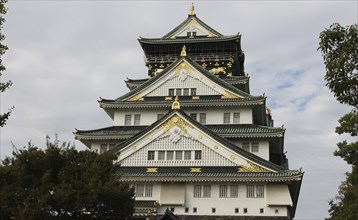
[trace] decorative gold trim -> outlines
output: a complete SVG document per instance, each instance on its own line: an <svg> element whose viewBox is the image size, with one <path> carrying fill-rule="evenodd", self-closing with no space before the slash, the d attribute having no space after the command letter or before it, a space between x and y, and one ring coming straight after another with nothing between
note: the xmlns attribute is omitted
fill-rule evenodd
<svg viewBox="0 0 358 220"><path fill-rule="evenodd" d="M234 154L233 156L232 154L230 157L230 160L234 160L235 158Z"/></svg>
<svg viewBox="0 0 358 220"><path fill-rule="evenodd" d="M226 90L223 95L222 94L221 99L230 98L238 98L240 97L236 95L228 92Z"/></svg>
<svg viewBox="0 0 358 220"><path fill-rule="evenodd" d="M165 100L172 100L172 97L165 97Z"/></svg>
<svg viewBox="0 0 358 220"><path fill-rule="evenodd" d="M242 165L242 166L238 168L238 172L271 172L265 168L264 168L252 163L252 162L247 161L248 165Z"/></svg>
<svg viewBox="0 0 358 220"><path fill-rule="evenodd" d="M193 173L198 172L202 172L201 169L202 168L190 168L190 172Z"/></svg>
<svg viewBox="0 0 358 220"><path fill-rule="evenodd" d="M175 116L172 117L161 126L164 127L163 133L167 132L169 130L173 127L176 126L178 127L186 133L188 128L192 128L192 126L188 123L182 119L182 118L175 115Z"/></svg>
<svg viewBox="0 0 358 220"><path fill-rule="evenodd" d="M143 96L142 94L138 94L134 96L127 100L130 101L136 101L140 100Z"/></svg>
<svg viewBox="0 0 358 220"><path fill-rule="evenodd" d="M152 140L153 137L152 134L149 134L148 136L148 140Z"/></svg>
<svg viewBox="0 0 358 220"><path fill-rule="evenodd" d="M203 135L202 137L202 134L198 134L198 139L202 139Z"/></svg>
<svg viewBox="0 0 358 220"><path fill-rule="evenodd" d="M189 74L192 69L192 67L190 67L185 61L182 61L174 70L175 73L179 73L182 69L186 70Z"/></svg>
<svg viewBox="0 0 358 220"><path fill-rule="evenodd" d="M195 10L194 3L192 3L192 6L191 4L189 15L195 15Z"/></svg>
<svg viewBox="0 0 358 220"><path fill-rule="evenodd" d="M192 99L195 100L199 100L200 98L200 96L193 96Z"/></svg>
<svg viewBox="0 0 358 220"><path fill-rule="evenodd" d="M175 100L172 104L171 108L173 109L171 110L180 109L180 104L178 96L176 96Z"/></svg>
<svg viewBox="0 0 358 220"><path fill-rule="evenodd" d="M215 144L214 149L218 149L218 146L216 145Z"/></svg>
<svg viewBox="0 0 358 220"><path fill-rule="evenodd" d="M150 173L154 173L158 172L158 168L145 168L148 170L145 172Z"/></svg>
<svg viewBox="0 0 358 220"><path fill-rule="evenodd" d="M187 55L186 51L186 47L185 44L182 48L182 50L180 56L182 57L186 57Z"/></svg>
<svg viewBox="0 0 358 220"><path fill-rule="evenodd" d="M226 68L224 67L216 67L218 68L213 68L209 70L209 72L215 75L221 73L222 73L226 74L226 70L225 72ZM216 63L215 62L215 66L217 66L220 64Z"/></svg>

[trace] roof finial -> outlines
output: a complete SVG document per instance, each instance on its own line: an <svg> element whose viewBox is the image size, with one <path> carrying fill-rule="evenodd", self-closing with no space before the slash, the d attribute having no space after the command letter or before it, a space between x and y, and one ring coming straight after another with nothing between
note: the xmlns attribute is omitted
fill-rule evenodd
<svg viewBox="0 0 358 220"><path fill-rule="evenodd" d="M172 104L172 110L179 109L180 109L180 104L178 96L176 96L175 100Z"/></svg>
<svg viewBox="0 0 358 220"><path fill-rule="evenodd" d="M192 6L191 4L189 15L195 15L195 10L194 3L192 3Z"/></svg>
<svg viewBox="0 0 358 220"><path fill-rule="evenodd" d="M182 48L181 55L181 57L183 57L187 56L186 52L186 48L185 44Z"/></svg>

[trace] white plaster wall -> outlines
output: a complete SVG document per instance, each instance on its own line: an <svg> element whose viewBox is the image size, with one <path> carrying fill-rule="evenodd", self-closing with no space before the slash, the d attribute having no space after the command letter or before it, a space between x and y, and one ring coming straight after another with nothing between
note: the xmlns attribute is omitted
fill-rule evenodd
<svg viewBox="0 0 358 220"><path fill-rule="evenodd" d="M233 122L233 112L240 112L240 124L252 124L253 121L252 116L252 109L248 108L227 107L225 108L214 108L216 109L211 108L203 109L185 108L184 110L189 116L191 112L192 113L197 113L197 119L199 122L199 113L206 113L206 124L223 124L223 116L224 112L231 112L231 125ZM156 121L157 121L157 114L165 114L169 112L166 110L151 110L145 109L144 111L134 110L133 111L127 110L117 110L114 115L114 119L113 124L115 126L123 126L124 124L126 114L132 114L132 126L134 122L134 114L141 114L141 118L140 125L150 125Z"/></svg>
<svg viewBox="0 0 358 220"><path fill-rule="evenodd" d="M213 183L211 186L211 198L194 198L193 193L194 183L187 183L186 188L185 203L184 207L171 205L167 206L163 206L158 209L158 214L163 214L166 208L175 207L174 213L178 215L196 215L219 216L225 215L234 216L287 216L288 212L287 207L283 206L268 207L266 203L266 197L267 195L265 186L265 198L246 198L246 184L239 184L239 194L238 198L219 198L219 183ZM185 214L185 207L189 207L189 212ZM195 206L197 209L197 213L193 213L193 209ZM216 208L216 213L212 213L212 208ZM235 213L235 208L239 208L239 213ZM264 213L260 213L260 208L264 208ZM244 208L247 208L248 213L244 213ZM278 213L275 213L277 209Z"/></svg>
<svg viewBox="0 0 358 220"><path fill-rule="evenodd" d="M235 145L241 148L242 148L243 141L244 142L258 142L259 144L259 152L250 152L266 160L269 160L269 153L270 155L269 148L269 141L262 141L251 139L245 139L245 141L240 140L232 141Z"/></svg>

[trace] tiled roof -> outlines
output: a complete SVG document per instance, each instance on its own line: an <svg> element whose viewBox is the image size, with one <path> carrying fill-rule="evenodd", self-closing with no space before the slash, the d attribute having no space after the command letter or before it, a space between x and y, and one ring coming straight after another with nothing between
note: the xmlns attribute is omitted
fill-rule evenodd
<svg viewBox="0 0 358 220"><path fill-rule="evenodd" d="M204 177L202 178L218 177L227 178L232 177L239 178L238 181L248 181L244 178L256 179L254 178L287 178L291 177L296 178L301 178L303 174L301 170L283 170L279 172L239 172L239 167L195 167L196 168L200 168L201 172L191 172L193 167L157 167L155 168L157 172L147 172L147 167L120 167L118 171L121 177L184 177ZM200 181L200 179L197 180Z"/></svg>
<svg viewBox="0 0 358 220"><path fill-rule="evenodd" d="M141 43L148 44L185 44L194 43L213 42L220 42L231 41L235 40L240 39L241 35L240 34L236 34L236 35L225 36L215 37L206 37L182 38L169 39L157 38L140 38L137 40Z"/></svg>
<svg viewBox="0 0 358 220"><path fill-rule="evenodd" d="M228 98L222 99L216 96L200 96L199 95L200 99L193 99L189 96L187 100L185 97L180 97L180 102L182 107L198 107L219 106L247 106L262 105L265 101L265 97L258 96L254 97L238 98ZM170 107L173 101L174 100L165 100L166 97L156 97L150 100L150 98L138 101L128 101L122 102L124 101L111 100L105 99L99 100L99 103L102 108L135 108L139 107L156 108Z"/></svg>
<svg viewBox="0 0 358 220"><path fill-rule="evenodd" d="M256 125L235 125L231 124L229 125L204 125L208 128L215 133L221 136L226 137L265 137L282 137L285 131L283 128L271 127ZM102 139L100 138L125 139L130 138L144 129L149 126L113 126L104 128L92 130L78 130L75 134L78 139Z"/></svg>

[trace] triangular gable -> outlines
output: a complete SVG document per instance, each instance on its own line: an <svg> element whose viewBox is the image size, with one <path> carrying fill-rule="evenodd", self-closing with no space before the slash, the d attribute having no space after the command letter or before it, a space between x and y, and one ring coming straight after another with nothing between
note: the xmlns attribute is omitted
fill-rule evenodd
<svg viewBox="0 0 358 220"><path fill-rule="evenodd" d="M202 21L194 15L189 15L187 19L163 37L163 39L174 39L182 37L188 37L187 33L189 32L191 33L195 32L197 37L198 36L214 37L218 37L222 36L221 34L212 28L207 25ZM195 37L191 34L190 35L191 37Z"/></svg>
<svg viewBox="0 0 358 220"><path fill-rule="evenodd" d="M174 110L165 116L162 120L158 121L124 143L119 147L118 161L124 166L146 166L150 167L167 166L178 166L182 165L193 166L238 166L238 172L276 172L282 168L248 152L241 149L233 144L213 133L197 122L192 119L180 110ZM175 163L178 161L152 160L147 160L148 150L155 151L172 151L183 150L194 151L202 149L202 158L199 162L194 160L188 161L183 160L179 163Z"/></svg>
<svg viewBox="0 0 358 220"><path fill-rule="evenodd" d="M161 73L130 92L123 97L119 97L124 101L135 101L140 100L144 97L149 96L168 96L168 90L171 88L197 88L196 94L197 96L206 95L220 95L224 98L241 98L250 97L251 95L244 92L229 84L215 76L187 57L184 57L166 68Z"/></svg>

